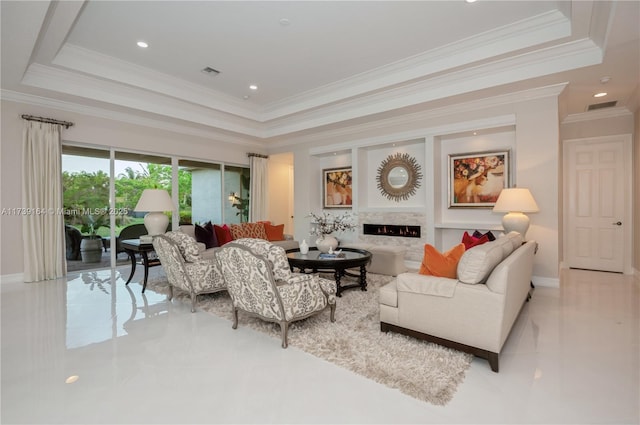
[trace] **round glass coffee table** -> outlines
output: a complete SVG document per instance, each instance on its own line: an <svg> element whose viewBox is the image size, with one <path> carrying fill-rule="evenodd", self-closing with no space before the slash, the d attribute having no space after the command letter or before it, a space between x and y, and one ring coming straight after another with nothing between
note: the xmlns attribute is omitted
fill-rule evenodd
<svg viewBox="0 0 640 425"><path fill-rule="evenodd" d="M336 295L340 297L343 290L358 287L363 291L367 291L366 270L366 265L370 263L372 256L371 252L365 250L349 248L341 248L341 255L335 258L321 258L321 252L315 248L310 248L308 254L301 254L299 249L291 249L286 251L290 267L292 271L296 268L302 273L333 272L335 278L337 290ZM343 285L341 281L344 276L356 277L358 283ZM359 267L359 274L347 269L354 269Z"/></svg>

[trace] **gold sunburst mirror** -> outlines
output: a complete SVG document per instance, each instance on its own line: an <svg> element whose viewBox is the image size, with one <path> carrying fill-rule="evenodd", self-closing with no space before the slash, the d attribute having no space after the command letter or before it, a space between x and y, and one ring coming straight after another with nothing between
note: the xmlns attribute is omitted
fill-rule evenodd
<svg viewBox="0 0 640 425"><path fill-rule="evenodd" d="M398 202L402 200L406 200L415 194L420 185L420 181L422 177L421 167L415 158L406 153L396 153L383 160L377 171L377 186L383 195L389 199Z"/></svg>

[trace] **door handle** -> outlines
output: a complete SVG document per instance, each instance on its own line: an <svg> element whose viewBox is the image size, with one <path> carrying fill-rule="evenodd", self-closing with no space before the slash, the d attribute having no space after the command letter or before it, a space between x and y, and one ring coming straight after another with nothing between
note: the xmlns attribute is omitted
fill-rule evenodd
<svg viewBox="0 0 640 425"><path fill-rule="evenodd" d="M620 221L612 223L614 225L620 226L623 224L621 223L623 222Z"/></svg>

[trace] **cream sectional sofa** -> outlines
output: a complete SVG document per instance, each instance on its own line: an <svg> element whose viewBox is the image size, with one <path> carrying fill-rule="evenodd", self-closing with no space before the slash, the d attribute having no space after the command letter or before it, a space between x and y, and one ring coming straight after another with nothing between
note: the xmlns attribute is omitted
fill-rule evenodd
<svg viewBox="0 0 640 425"><path fill-rule="evenodd" d="M537 247L535 240L522 243L522 238L516 231L492 241L472 248L464 253L458 265L458 279L453 279L421 275L416 273L403 273L380 290L380 312L381 332L394 331L470 353L488 360L492 370L497 373L499 369L499 354L524 303L530 295L533 260Z"/></svg>

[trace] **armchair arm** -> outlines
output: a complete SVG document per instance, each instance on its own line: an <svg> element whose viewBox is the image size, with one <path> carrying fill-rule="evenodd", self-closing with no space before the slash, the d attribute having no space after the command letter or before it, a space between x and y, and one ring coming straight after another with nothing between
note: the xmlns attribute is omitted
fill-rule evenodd
<svg viewBox="0 0 640 425"><path fill-rule="evenodd" d="M200 292L212 290L225 287L225 281L215 258L211 258L207 259L201 259L195 262L185 262L184 264L187 274L195 292Z"/></svg>
<svg viewBox="0 0 640 425"><path fill-rule="evenodd" d="M327 306L327 299L320 287L319 283L313 279L306 279L302 281L294 283L286 283L277 287L278 292L281 299L284 310L286 320L290 320L294 318L300 318L322 309Z"/></svg>

